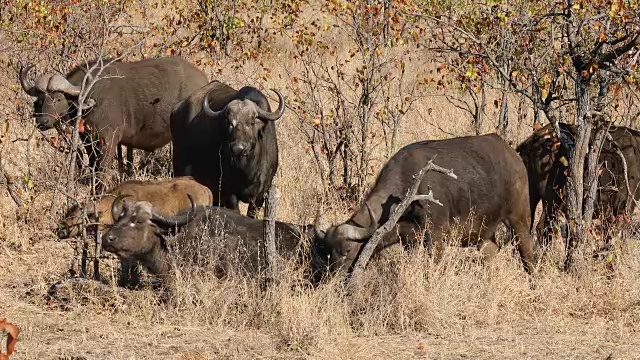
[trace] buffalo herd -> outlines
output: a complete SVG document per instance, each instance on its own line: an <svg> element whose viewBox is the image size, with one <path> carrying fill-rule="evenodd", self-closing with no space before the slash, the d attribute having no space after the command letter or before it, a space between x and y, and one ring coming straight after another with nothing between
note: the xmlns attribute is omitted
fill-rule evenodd
<svg viewBox="0 0 640 360"><path fill-rule="evenodd" d="M80 100L84 101L82 117L89 130L82 141L98 141L100 151L89 161L103 169L110 164L119 145L151 151L172 142L174 178L155 181L127 181L109 190L94 204L74 204L65 214L55 233L61 238L80 236L85 215L103 231L102 247L122 259L120 286L135 286L138 282L137 263L165 282L171 282L172 267L167 255L171 252L203 253L214 266L216 276L223 276L233 269L254 273L265 267L263 249L265 220L256 219L278 168L278 148L275 123L285 113L285 97L277 90L278 108L272 111L265 93L248 85L238 90L218 81L208 82L205 73L180 57L165 57L134 62L109 62L104 67L79 66L66 75L48 73L31 82L27 79L30 66L20 70L19 79L25 92L34 98L34 115L37 127L43 130L61 127L76 118ZM311 264L309 275L316 281L323 274L351 268L364 246L378 228L385 224L404 197L416 174L431 160L456 174L456 181L439 172L428 172L418 186L418 194L434 193L441 206L420 198L411 202L391 231L384 236L375 253L398 242L407 248L423 243L438 261L442 252L445 235L455 226L465 235L461 245L477 247L489 262L500 247L495 235L499 225L504 224L519 253L523 268L529 273L534 272L536 252L532 235L536 206L542 201L543 213L536 229L542 247L549 245L553 228L563 207L563 196L569 155L551 126L538 129L515 150L496 134L416 142L402 148L387 161L361 203L346 222L332 226L320 226L321 211L315 224L292 224L276 221L277 246L279 254L300 264ZM600 217L611 222L628 217L640 195L640 132L624 127L611 126L600 156L602 164L596 210ZM573 125L559 124L561 130L572 140L577 131ZM247 217L239 213L239 202L248 203ZM94 79L92 88L82 96L83 84Z"/></svg>

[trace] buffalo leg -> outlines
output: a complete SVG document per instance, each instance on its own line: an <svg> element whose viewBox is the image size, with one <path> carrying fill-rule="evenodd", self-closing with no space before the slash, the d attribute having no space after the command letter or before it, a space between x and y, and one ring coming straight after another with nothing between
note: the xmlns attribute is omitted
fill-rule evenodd
<svg viewBox="0 0 640 360"><path fill-rule="evenodd" d="M548 201L543 201L543 213L542 218L543 222L541 227L542 231L541 238L541 243L542 247L547 248L551 245L552 237L554 229L557 224L558 220L558 207L561 201L554 191L554 198Z"/></svg>
<svg viewBox="0 0 640 360"><path fill-rule="evenodd" d="M112 164L115 156L117 144L111 143L105 143L103 150L100 155L97 168L99 169L100 173L99 178L98 176L99 181L96 188L97 188L96 192L99 193L106 189L111 183L110 167Z"/></svg>
<svg viewBox="0 0 640 360"><path fill-rule="evenodd" d="M529 215L523 211L518 207L515 208L519 210L515 210L507 219L508 223L507 224L508 228L513 232L520 257L526 272L531 274L534 270L534 247L530 231L530 220Z"/></svg>
<svg viewBox="0 0 640 360"><path fill-rule="evenodd" d="M120 274L118 282L118 286L122 287L131 288L135 288L139 286L140 282L140 272L139 268L135 259L122 259L121 261Z"/></svg>
<svg viewBox="0 0 640 360"><path fill-rule="evenodd" d="M247 212L247 216L251 218L256 218L258 213L264 204L264 196L258 196L254 201L250 201Z"/></svg>
<svg viewBox="0 0 640 360"><path fill-rule="evenodd" d="M537 206L541 199L538 188L535 183L536 183L535 179L529 178L529 186L530 218L531 222L530 223L530 232L533 231L534 226L535 222L535 214ZM542 221L542 217L539 221Z"/></svg>
<svg viewBox="0 0 640 360"><path fill-rule="evenodd" d="M127 146L127 150L126 159L127 160L126 173L127 177L129 178L133 177L134 173L133 162L133 147L129 146Z"/></svg>
<svg viewBox="0 0 640 360"><path fill-rule="evenodd" d="M498 246L493 240L485 239L478 244L477 248L483 254L486 264L490 264L497 254L499 250Z"/></svg>
<svg viewBox="0 0 640 360"><path fill-rule="evenodd" d="M429 231L425 234L425 241L429 255L431 256L436 264L441 261L444 250L444 233L441 226L440 228Z"/></svg>
<svg viewBox="0 0 640 360"><path fill-rule="evenodd" d="M525 270L528 273L533 273L534 269L534 246L529 231L524 231L521 229L516 231L516 238L518 251Z"/></svg>
<svg viewBox="0 0 640 360"><path fill-rule="evenodd" d="M234 195L228 195L223 205L226 208L231 209L239 213L240 213L239 207L239 203L237 197Z"/></svg>
<svg viewBox="0 0 640 360"><path fill-rule="evenodd" d="M117 154L118 170L119 174L123 174L124 172L124 166L122 150L122 146L118 144L117 146L116 144Z"/></svg>

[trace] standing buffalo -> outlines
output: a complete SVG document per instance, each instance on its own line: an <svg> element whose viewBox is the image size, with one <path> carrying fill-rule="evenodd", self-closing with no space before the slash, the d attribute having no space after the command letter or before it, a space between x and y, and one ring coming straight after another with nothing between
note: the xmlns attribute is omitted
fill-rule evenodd
<svg viewBox="0 0 640 360"><path fill-rule="evenodd" d="M536 228L537 236L545 247L551 242L551 229L557 221L559 211L565 211L564 194L567 177L569 155L567 149L560 143L552 125L548 124L535 132L516 148L527 168L529 185L530 210L533 228L533 221L537 205L542 199L543 205L543 212ZM610 126L609 131L612 142L608 139L604 140L599 160L602 166L598 181L598 190L594 215L598 217L602 216L608 222L613 222L620 217L628 217L635 208L635 200L640 199L640 132L626 127ZM564 132L571 142L575 137L577 126L559 122L560 131ZM619 155L618 149L623 156L626 163L627 172L625 181L625 167Z"/></svg>
<svg viewBox="0 0 640 360"><path fill-rule="evenodd" d="M432 189L435 198L444 206L434 205L422 200L412 202L397 223L397 235L383 240L377 251L400 241L406 246L426 230L425 238L428 246L435 245L435 258L439 259L442 251L444 234L448 228L458 222L463 228L461 233L469 236L462 241L463 246L476 245L489 261L499 248L494 239L497 225L504 223L515 233L518 248L525 270L533 272L533 244L529 233L530 219L527 189L527 172L516 152L496 134L484 135L413 143L401 149L385 164L361 206L345 223L325 229L316 227L316 240L321 243L320 248L327 249L331 270L351 267L361 248L372 235L377 228L386 222L407 191L414 176L431 160L445 168L453 170L459 179L453 180L446 175L435 172L427 173L419 186L418 194L426 194Z"/></svg>
<svg viewBox="0 0 640 360"><path fill-rule="evenodd" d="M98 224L98 230L104 231L115 222L122 212L116 199L124 197L136 201L146 201L153 205L160 212L167 215L174 215L191 205L188 196L199 205L211 205L214 199L210 190L190 177L179 177L179 178L151 181L132 180L123 182L96 201L94 208L92 201L84 205L76 204L69 209L56 229L57 236L61 239L81 236L83 228L83 212L85 213L89 221ZM132 271L132 267L135 263L122 262L120 280L121 286L137 284L137 273Z"/></svg>
<svg viewBox="0 0 640 360"><path fill-rule="evenodd" d="M255 218L257 212L263 205L265 193L269 190L278 166L278 149L274 122L283 115L285 108L284 97L277 91L273 90L279 96L279 105L276 111L272 113L267 97L255 88L247 86L236 90L216 80L196 91L183 101L177 104L171 114L171 133L173 140L173 164L174 176L190 175L210 188L219 197L221 206L239 211L238 201L249 203L248 216Z"/></svg>
<svg viewBox="0 0 640 360"><path fill-rule="evenodd" d="M187 209L176 216L164 216L148 202L124 199L122 204L114 203L114 213L123 213L103 237L103 245L104 249L117 255L124 262L140 261L150 273L160 276L164 283L173 278L173 266L212 264L215 276L222 277L230 272L238 270L243 273L256 274L267 266L264 245L264 232L265 220L252 219L225 208L210 206ZM313 234L313 226L302 226L276 221L276 235L279 254L286 259L292 259L301 264L310 261L309 244L305 244ZM168 236L171 231L177 228L177 233L173 236Z"/></svg>
<svg viewBox="0 0 640 360"><path fill-rule="evenodd" d="M112 163L118 144L149 151L157 149L167 144L171 139L169 124L170 112L175 104L207 83L207 75L187 61L179 57L166 57L132 62L112 62L98 75L97 70L92 73L92 77L98 77L83 105L83 118L92 130L92 137L98 139L102 147L98 162L99 167L105 169ZM28 82L26 76L32 65L20 71L20 81L25 92L35 98L34 111L37 127L42 130L47 130L68 122L76 117L81 86L87 70L77 66L65 76L60 74L48 73L37 78L34 84Z"/></svg>

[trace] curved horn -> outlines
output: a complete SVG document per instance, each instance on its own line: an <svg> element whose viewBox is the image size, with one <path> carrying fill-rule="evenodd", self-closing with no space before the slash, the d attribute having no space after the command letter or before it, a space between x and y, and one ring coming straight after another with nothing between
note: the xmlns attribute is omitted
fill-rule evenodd
<svg viewBox="0 0 640 360"><path fill-rule="evenodd" d="M71 96L75 97L79 96L82 87L71 84L64 76L58 74L54 74L49 81L47 88L48 91L60 91L65 93Z"/></svg>
<svg viewBox="0 0 640 360"><path fill-rule="evenodd" d="M34 97L38 95L38 90L35 86L35 84L29 81L28 82L27 76L29 72L35 65L36 64L32 64L30 65L29 65L25 68L21 66L19 74L19 80L24 91L29 95Z"/></svg>
<svg viewBox="0 0 640 360"><path fill-rule="evenodd" d="M256 105L257 117L262 120L269 121L273 121L277 120L283 116L285 109L285 105L284 96L278 91L274 89L270 89L278 95L279 101L278 109L274 112L269 112L264 110Z"/></svg>
<svg viewBox="0 0 640 360"><path fill-rule="evenodd" d="M111 212L112 218L114 223L117 222L123 210L121 204L123 199L130 196L132 196L128 194L122 194L117 196L115 200L113 202L111 208Z"/></svg>
<svg viewBox="0 0 640 360"><path fill-rule="evenodd" d="M326 232L329 227L327 224L323 224L321 219L322 215L322 202L321 202L316 213L316 216L314 222L314 231L315 237L320 239L324 239Z"/></svg>
<svg viewBox="0 0 640 360"><path fill-rule="evenodd" d="M373 212L366 202L365 203L370 218L369 220L370 222L368 227L360 227L355 225L347 224L342 225L343 231L344 236L349 239L358 240L363 240L367 238L371 237L377 228L377 221Z"/></svg>
<svg viewBox="0 0 640 360"><path fill-rule="evenodd" d="M190 202L191 206L190 210L184 214L166 217L152 210L152 221L165 225L173 227L180 227L186 224L193 219L196 215L196 204L193 198L190 194L187 194Z"/></svg>
<svg viewBox="0 0 640 360"><path fill-rule="evenodd" d="M225 112L226 106L222 110L216 111L212 110L209 105L208 100L209 93L214 90L209 91L204 97L203 103L202 106L202 111L209 117L213 119L216 119L222 116Z"/></svg>

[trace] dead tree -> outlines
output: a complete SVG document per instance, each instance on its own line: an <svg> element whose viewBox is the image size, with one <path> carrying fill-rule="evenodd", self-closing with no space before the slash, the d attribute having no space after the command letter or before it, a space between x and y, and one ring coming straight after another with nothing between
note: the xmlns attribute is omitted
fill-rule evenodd
<svg viewBox="0 0 640 360"><path fill-rule="evenodd" d="M458 179L452 170L443 168L435 164L430 160L417 174L413 176L413 180L403 199L397 206L387 221L379 228L374 233L364 246L364 248L358 257L354 266L351 271L349 282L349 286L352 290L361 283L361 279L363 272L380 241L395 225L407 208L412 202L421 200L430 202L443 207L441 202L434 198L433 192L430 190L428 194L424 195L416 195L419 187L425 175L431 170L442 173L454 179Z"/></svg>

